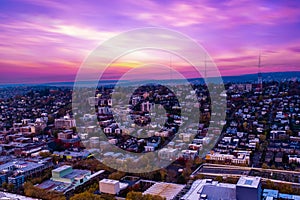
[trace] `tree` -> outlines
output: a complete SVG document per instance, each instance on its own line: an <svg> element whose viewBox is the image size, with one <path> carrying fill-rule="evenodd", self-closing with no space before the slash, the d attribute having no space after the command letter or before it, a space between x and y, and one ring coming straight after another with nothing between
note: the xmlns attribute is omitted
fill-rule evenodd
<svg viewBox="0 0 300 200"><path fill-rule="evenodd" d="M8 184L5 182L3 183L2 184L2 188L7 189Z"/></svg>
<svg viewBox="0 0 300 200"><path fill-rule="evenodd" d="M119 180L127 174L123 172L115 171L117 172L114 172L107 177L110 179Z"/></svg>
<svg viewBox="0 0 300 200"><path fill-rule="evenodd" d="M264 142L266 139L266 135L261 134L259 137L260 141Z"/></svg>
<svg viewBox="0 0 300 200"><path fill-rule="evenodd" d="M49 157L52 155L50 152L40 152L39 155L44 158Z"/></svg>
<svg viewBox="0 0 300 200"><path fill-rule="evenodd" d="M24 185L24 191L26 196L33 197L40 199L51 200L64 200L66 199L64 195L61 193L54 191L49 191L36 187L30 182L26 182Z"/></svg>
<svg viewBox="0 0 300 200"><path fill-rule="evenodd" d="M161 180L161 181L165 181L167 173L167 170L166 169L162 169L158 172L160 172Z"/></svg>
<svg viewBox="0 0 300 200"><path fill-rule="evenodd" d="M142 196L144 197L141 199L146 200L166 200L166 198L156 195L153 195L147 194Z"/></svg>
<svg viewBox="0 0 300 200"><path fill-rule="evenodd" d="M265 187L269 189L276 189L274 187L274 183L272 181L268 180L266 180Z"/></svg>
<svg viewBox="0 0 300 200"><path fill-rule="evenodd" d="M12 192L14 189L14 184L10 183L7 185L7 187L8 191Z"/></svg>
<svg viewBox="0 0 300 200"><path fill-rule="evenodd" d="M268 169L270 167L265 163L263 163L262 166L263 169Z"/></svg>
<svg viewBox="0 0 300 200"><path fill-rule="evenodd" d="M289 130L286 131L287 135L292 136L293 135L293 131Z"/></svg>
<svg viewBox="0 0 300 200"><path fill-rule="evenodd" d="M271 169L276 169L276 165L275 167L274 163L271 167Z"/></svg>
<svg viewBox="0 0 300 200"><path fill-rule="evenodd" d="M194 164L197 165L199 165L203 163L203 162L202 158L201 158L197 156L194 160Z"/></svg>
<svg viewBox="0 0 300 200"><path fill-rule="evenodd" d="M196 180L200 179L204 179L205 178L204 174L198 174L193 178Z"/></svg>
<svg viewBox="0 0 300 200"><path fill-rule="evenodd" d="M128 193L126 197L126 200L142 200L143 196L144 195L140 192L136 192L132 191Z"/></svg>
<svg viewBox="0 0 300 200"><path fill-rule="evenodd" d="M33 197L34 191L33 184L30 182L26 182L24 185L24 191L26 196Z"/></svg>
<svg viewBox="0 0 300 200"><path fill-rule="evenodd" d="M84 193L77 194L70 198L70 200L104 200L100 195L96 195L88 192L82 192Z"/></svg>
<svg viewBox="0 0 300 200"><path fill-rule="evenodd" d="M184 175L180 175L177 180L177 183L181 184L185 184L186 183L186 179Z"/></svg>
<svg viewBox="0 0 300 200"><path fill-rule="evenodd" d="M215 179L215 181L222 182L223 181L223 177L221 176L217 176Z"/></svg>
<svg viewBox="0 0 300 200"><path fill-rule="evenodd" d="M166 200L166 198L156 195L152 195L148 194L144 195L140 192L136 192L132 191L128 193L126 197L126 200Z"/></svg>

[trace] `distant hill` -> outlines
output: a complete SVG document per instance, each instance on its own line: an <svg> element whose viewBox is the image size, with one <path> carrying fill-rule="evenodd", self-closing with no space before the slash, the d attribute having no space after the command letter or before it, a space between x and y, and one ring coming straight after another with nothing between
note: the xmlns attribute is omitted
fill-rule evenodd
<svg viewBox="0 0 300 200"><path fill-rule="evenodd" d="M263 82L264 81L273 81L271 80L279 81L295 78L299 79L300 77L300 71L295 71L297 72L276 72L262 73ZM225 83L230 82L257 82L257 79L258 75L256 74L245 74L247 75L233 76L227 76L223 77L223 80Z"/></svg>
<svg viewBox="0 0 300 200"><path fill-rule="evenodd" d="M295 71L297 72L276 72L262 73L263 81L273 81L271 80L280 81L295 78L300 79L300 71ZM256 83L257 81L257 74L245 74L247 75L231 76L223 76L222 78L224 83L230 83L228 82L239 83L247 82ZM66 87L73 87L74 83L75 82L49 82L51 83L30 84L0 84L0 88L3 87L11 87L30 86L45 86ZM102 80L100 85L111 85L111 86L115 85L118 81L116 80ZM79 83L83 86L89 86L94 82L92 81L83 81ZM199 82L203 82L203 79L195 78L191 78L193 79L188 79L192 82L195 81ZM138 81L133 82L127 81L122 81L122 83L127 84L137 84L140 82ZM182 80L172 80L172 82L177 83L175 82L179 83L183 81ZM216 78L211 77L213 78L208 78L212 80Z"/></svg>

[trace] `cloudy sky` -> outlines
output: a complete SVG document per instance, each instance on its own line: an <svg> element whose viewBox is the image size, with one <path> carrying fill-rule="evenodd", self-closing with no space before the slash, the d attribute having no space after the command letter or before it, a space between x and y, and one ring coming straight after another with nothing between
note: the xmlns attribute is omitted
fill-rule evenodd
<svg viewBox="0 0 300 200"><path fill-rule="evenodd" d="M118 0L101 1L95 0L83 1L11 0L1 0L0 5L0 58L0 83L18 83L64 81L73 81L81 64L91 51L104 41L125 31L137 28L150 27L162 27L178 31L194 39L205 48L218 67L223 76L256 73L259 51L262 54L262 72L283 71L300 71L300 1L259 1L251 0L247 1L241 0L222 1L206 0L185 1L173 0L156 1ZM115 66L128 66L121 59ZM184 64L181 68L187 68Z"/></svg>

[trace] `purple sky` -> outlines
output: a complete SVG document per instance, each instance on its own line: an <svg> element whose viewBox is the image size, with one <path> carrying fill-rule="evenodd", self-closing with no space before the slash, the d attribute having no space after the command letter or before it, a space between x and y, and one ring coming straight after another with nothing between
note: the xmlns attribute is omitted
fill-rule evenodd
<svg viewBox="0 0 300 200"><path fill-rule="evenodd" d="M88 1L8 0L2 0L0 10L0 57L0 83L16 83L62 81L73 81L81 63L95 47L105 40L122 32L137 28L148 27L152 26L169 28L183 33L193 38L206 49L219 68L222 75L234 75L256 73L259 51L262 55L262 72L281 71L300 71L300 1L258 1L252 0L246 1L242 0L222 1L178 1L151 1L147 0L143 1L131 0ZM121 69L115 71L116 74L125 67L131 68L121 61L117 64ZM114 77L114 70L111 71L112 77Z"/></svg>

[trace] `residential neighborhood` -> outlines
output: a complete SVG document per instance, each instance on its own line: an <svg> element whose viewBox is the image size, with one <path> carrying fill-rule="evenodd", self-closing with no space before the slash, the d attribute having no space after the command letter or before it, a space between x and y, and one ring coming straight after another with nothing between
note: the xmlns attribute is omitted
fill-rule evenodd
<svg viewBox="0 0 300 200"><path fill-rule="evenodd" d="M67 87L63 88L49 87L23 88L24 94L14 95L14 89L11 94L7 91L1 98L0 103L1 124L0 129L1 150L0 163L0 182L3 190L39 198L32 190L49 192L63 198L72 198L77 192L95 185L93 195L106 194L123 197L134 188L141 188L142 194L161 195L167 199L188 199L193 192L190 188L199 187L191 184L195 177L211 179L214 187L223 187L223 190L233 190L227 194L238 195L238 187L232 185L216 186L214 180L225 181L224 172L238 175L234 170L246 170L237 177L263 177L260 181L263 188L259 194L263 198L274 194L269 191L276 189L276 181L292 181L291 185L299 183L300 179L284 177L284 174L300 169L299 145L300 137L299 81L290 81L281 82L265 82L263 91L258 91L256 84L242 83L230 83L226 85L225 98L218 104L227 104L226 119L216 124L210 117L219 114L211 112L209 95L206 87L202 85L195 85L200 113L199 124L188 124L192 116L182 116L186 108L198 106L188 102L182 108L176 96L161 85L150 85L137 89L131 97L125 95L125 99L130 99L128 106L122 99L114 105L114 90L110 87L103 87L96 91L95 96L81 101L96 113L78 113L71 107L72 89ZM132 153L142 153L157 152L156 163L170 162L165 169L142 176L136 173L122 173L110 168L115 164L122 167L149 166L149 161L136 155L113 151L111 145ZM174 191L159 194L152 187L160 184L174 184ZM177 86L178 92L188 98L191 93L184 87ZM213 186L205 186L200 196L204 198L211 195L208 188ZM250 171L251 168L266 170L277 169L276 173ZM218 170L212 165L241 167ZM134 181L124 181L126 176L135 176ZM269 183L267 181L274 181L273 187L266 187ZM163 114L154 112L155 109L164 110ZM209 145L213 145L211 149L206 149ZM158 177L153 180L152 176Z"/></svg>

